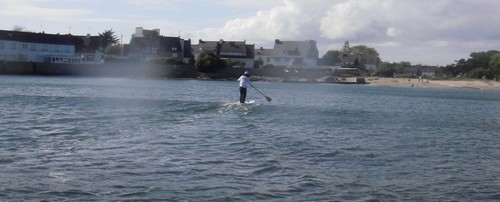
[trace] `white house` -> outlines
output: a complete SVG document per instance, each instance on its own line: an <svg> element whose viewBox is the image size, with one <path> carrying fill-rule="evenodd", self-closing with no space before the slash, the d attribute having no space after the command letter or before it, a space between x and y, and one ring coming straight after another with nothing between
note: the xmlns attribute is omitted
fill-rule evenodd
<svg viewBox="0 0 500 202"><path fill-rule="evenodd" d="M265 49L261 48L256 50L255 59L258 60L262 60L264 65L269 65L291 67L304 67L308 68L317 66L317 61L319 53L316 45L316 41L312 40L302 41L281 41L276 39L273 49Z"/></svg>
<svg viewBox="0 0 500 202"><path fill-rule="evenodd" d="M59 35L40 33L10 31L0 30L0 61L34 62L65 63L81 63L81 58L75 55L75 46L71 35Z"/></svg>
<svg viewBox="0 0 500 202"><path fill-rule="evenodd" d="M135 34L133 34L126 54L130 57L133 57L137 59L147 60L148 59L172 58L176 58L185 62L189 62L189 59L191 59L191 39L186 40L179 37L169 37L160 35L160 29L147 30L140 27L136 27Z"/></svg>
<svg viewBox="0 0 500 202"><path fill-rule="evenodd" d="M236 64L238 64L247 68L254 68L254 56L255 44L246 44L246 41L225 41L221 39L220 41L204 41L200 39L198 45L192 45L192 49L193 53L195 59L197 59L201 52L212 52L216 55L223 59L228 60Z"/></svg>

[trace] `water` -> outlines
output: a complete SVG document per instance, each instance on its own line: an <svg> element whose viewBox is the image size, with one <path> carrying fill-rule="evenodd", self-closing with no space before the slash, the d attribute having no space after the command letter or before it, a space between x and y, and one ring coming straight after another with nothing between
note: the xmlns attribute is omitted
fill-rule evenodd
<svg viewBox="0 0 500 202"><path fill-rule="evenodd" d="M127 200L194 201L383 201L498 201L500 197L500 91L484 91L468 89L395 88L357 85L277 83L254 82L255 86L274 100L270 103L253 89L249 90L248 100L255 100L252 104L237 104L238 96L237 82L231 81L208 81L118 78L40 77L0 76L0 201Z"/></svg>

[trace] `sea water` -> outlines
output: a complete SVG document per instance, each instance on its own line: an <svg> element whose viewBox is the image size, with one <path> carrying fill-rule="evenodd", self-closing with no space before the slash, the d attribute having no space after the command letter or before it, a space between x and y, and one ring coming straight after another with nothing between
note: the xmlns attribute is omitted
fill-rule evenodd
<svg viewBox="0 0 500 202"><path fill-rule="evenodd" d="M465 89L444 89L381 87L364 85L314 84L253 82L254 86L273 100L269 102L254 89L249 89L248 97L253 103L239 104L238 82L234 81L211 81L119 78L45 77L0 76L0 201L59 201L63 200L118 201L126 200L195 201L399 201L500 201L500 91Z"/></svg>

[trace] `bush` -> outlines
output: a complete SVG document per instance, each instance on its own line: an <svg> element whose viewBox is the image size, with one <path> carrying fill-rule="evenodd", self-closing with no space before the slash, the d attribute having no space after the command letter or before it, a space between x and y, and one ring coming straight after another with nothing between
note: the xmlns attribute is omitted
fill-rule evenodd
<svg viewBox="0 0 500 202"><path fill-rule="evenodd" d="M493 79L495 76L495 72L490 68L474 68L468 72L468 77L471 78L482 78L483 76L487 79Z"/></svg>
<svg viewBox="0 0 500 202"><path fill-rule="evenodd" d="M195 63L196 69L200 72L215 72L216 69L224 68L226 65L225 61L222 60L216 55L212 52L202 52L198 57Z"/></svg>

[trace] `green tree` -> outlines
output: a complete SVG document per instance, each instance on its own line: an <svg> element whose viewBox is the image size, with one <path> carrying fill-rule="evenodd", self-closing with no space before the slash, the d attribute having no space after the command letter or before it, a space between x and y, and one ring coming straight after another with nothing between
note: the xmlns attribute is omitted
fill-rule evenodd
<svg viewBox="0 0 500 202"><path fill-rule="evenodd" d="M110 45L114 45L119 43L119 40L115 34L115 33L111 28L110 30L106 30L102 33L99 33L99 35L102 39L102 44L105 48L109 46Z"/></svg>
<svg viewBox="0 0 500 202"><path fill-rule="evenodd" d="M378 65L381 61L379 54L376 50L376 49L363 45L359 45L351 47L350 46L348 41L346 41L341 51L341 56L340 58L344 60L344 64L346 62L350 62L351 64L355 62L356 61L353 60L358 59L358 63L357 68L365 70L366 64L369 64ZM346 60L350 60L351 61L346 61Z"/></svg>
<svg viewBox="0 0 500 202"><path fill-rule="evenodd" d="M12 30L13 31L23 32L26 31L25 27L24 27L20 25L17 25L13 27Z"/></svg>
<svg viewBox="0 0 500 202"><path fill-rule="evenodd" d="M385 77L394 77L394 73L396 72L396 64L394 63L385 62L381 62L377 67L375 70L375 75Z"/></svg>
<svg viewBox="0 0 500 202"><path fill-rule="evenodd" d="M448 74L454 77L460 74L464 74L468 72L467 62L466 60L462 58L463 59L455 60L456 64L454 64L448 65L444 67L444 71Z"/></svg>
<svg viewBox="0 0 500 202"><path fill-rule="evenodd" d="M323 55L320 61L321 61L321 65L329 66L333 66L337 63L341 62L341 61L339 57L341 54L341 52L336 50L329 50Z"/></svg>
<svg viewBox="0 0 500 202"><path fill-rule="evenodd" d="M403 73L405 69L411 67L411 62L406 61L402 61L398 63L395 66L395 73Z"/></svg>
<svg viewBox="0 0 500 202"><path fill-rule="evenodd" d="M202 52L201 52L197 59L195 63L195 65L198 71L203 72L213 72L217 69L223 68L226 66L225 62L218 57L215 53L208 51L204 51Z"/></svg>
<svg viewBox="0 0 500 202"><path fill-rule="evenodd" d="M494 74L495 75L500 75L500 53L495 53L495 54L491 56L489 63L489 68Z"/></svg>
<svg viewBox="0 0 500 202"><path fill-rule="evenodd" d="M494 50L489 50L491 51L481 52L474 52L470 54L470 58L467 60L467 64L468 70L471 70L475 68L481 68L479 67L487 68L489 65L490 59L494 54L499 53L498 51Z"/></svg>
<svg viewBox="0 0 500 202"><path fill-rule="evenodd" d="M108 46L104 49L105 54L106 53L112 55L121 55L121 51L122 47L119 45L110 45Z"/></svg>

